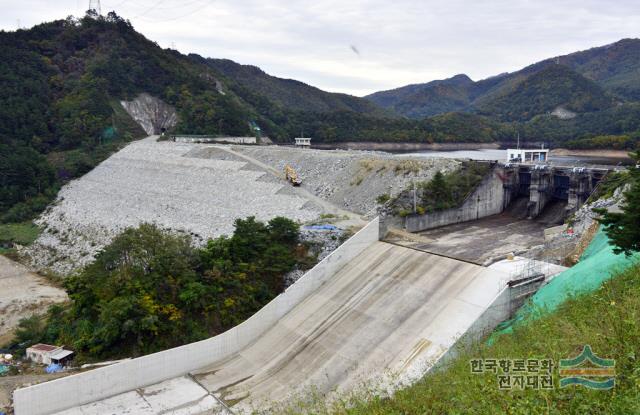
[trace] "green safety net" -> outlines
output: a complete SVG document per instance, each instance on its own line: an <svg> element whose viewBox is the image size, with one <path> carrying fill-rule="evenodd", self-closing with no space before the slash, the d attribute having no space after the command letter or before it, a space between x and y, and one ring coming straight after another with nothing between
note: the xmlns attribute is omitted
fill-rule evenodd
<svg viewBox="0 0 640 415"><path fill-rule="evenodd" d="M624 269L640 259L640 253L627 257L623 254L615 254L606 234L601 225L596 234L577 264L556 276L550 282L539 289L529 300L525 305L518 310L513 318L500 324L489 339L489 345L501 334L511 333L514 325L535 319L546 313L553 311L562 303L572 296L597 290L603 283L619 271Z"/></svg>

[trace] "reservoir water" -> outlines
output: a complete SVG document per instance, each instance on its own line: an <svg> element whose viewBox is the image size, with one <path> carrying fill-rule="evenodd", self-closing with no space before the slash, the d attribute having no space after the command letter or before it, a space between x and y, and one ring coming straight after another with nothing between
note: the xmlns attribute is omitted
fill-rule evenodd
<svg viewBox="0 0 640 415"><path fill-rule="evenodd" d="M504 163L506 156L506 150L500 149L480 149L478 150L435 151L431 150L408 152L396 152L396 154L400 154L404 156L423 157L438 157L462 159L483 160L497 160ZM623 166L632 164L632 159L626 159L606 157L584 156L560 156L551 154L548 159L552 164L578 166L585 166L604 165L611 166L619 165Z"/></svg>

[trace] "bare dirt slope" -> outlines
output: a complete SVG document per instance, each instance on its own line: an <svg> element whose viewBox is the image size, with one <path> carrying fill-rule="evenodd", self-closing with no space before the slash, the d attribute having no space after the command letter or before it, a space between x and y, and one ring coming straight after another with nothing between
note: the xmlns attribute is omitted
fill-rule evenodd
<svg viewBox="0 0 640 415"><path fill-rule="evenodd" d="M44 313L49 305L67 300L67 294L62 290L52 286L43 278L30 271L27 267L10 260L4 256L0 256L0 344L5 340L9 340L11 333L21 318Z"/></svg>

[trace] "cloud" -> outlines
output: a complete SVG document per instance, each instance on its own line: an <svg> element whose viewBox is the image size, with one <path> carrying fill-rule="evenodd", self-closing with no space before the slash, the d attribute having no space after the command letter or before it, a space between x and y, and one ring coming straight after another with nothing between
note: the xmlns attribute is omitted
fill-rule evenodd
<svg viewBox="0 0 640 415"><path fill-rule="evenodd" d="M203 56L232 59L245 64L253 64L276 76L297 79L324 89L361 95L410 83L418 83L465 73L475 79L515 70L542 59L613 42L625 37L637 37L640 26L640 9L634 1L569 0L560 2L548 0L395 0L318 0L314 1L292 0L141 0L131 1L111 0L102 2L103 13L114 8L118 14L131 19L136 29L165 48L173 44L183 53L197 53ZM0 27L14 30L17 19L27 26L73 14L81 14L89 1L65 0L53 2L38 0L10 1L0 0L3 11ZM361 53L354 53L353 46Z"/></svg>

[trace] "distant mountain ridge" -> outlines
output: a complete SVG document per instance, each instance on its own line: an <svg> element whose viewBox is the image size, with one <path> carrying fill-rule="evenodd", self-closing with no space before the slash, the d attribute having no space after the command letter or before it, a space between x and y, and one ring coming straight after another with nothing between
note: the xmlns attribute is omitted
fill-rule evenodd
<svg viewBox="0 0 640 415"><path fill-rule="evenodd" d="M469 106L472 100L475 84L467 75L461 74L448 79L432 81L426 84L414 84L392 90L375 93L366 97L380 106L391 109L403 115L413 118L418 118L461 110Z"/></svg>
<svg viewBox="0 0 640 415"><path fill-rule="evenodd" d="M222 59L209 59L162 48L136 31L129 21L112 12L102 16L90 11L85 17L58 20L15 31L0 31L0 223L29 221L54 198L60 185L91 170L94 166L125 143L162 128L162 123L141 129L146 121L124 109L122 103L150 101L150 108L171 108L170 134L245 135L258 133L285 144L303 131L317 143L364 142L425 143L485 143L508 142L518 135L524 140L541 141L557 146L635 148L640 142L640 40L624 40L611 45L540 62L515 73L501 75L475 82L465 75L374 94L367 99L324 91L301 82L270 76L258 68Z"/></svg>
<svg viewBox="0 0 640 415"><path fill-rule="evenodd" d="M475 112L505 121L527 121L538 115L550 113L557 108L561 107L576 113L585 113L599 111L615 106L616 99L595 82L588 79L563 65L550 65L532 74L521 81L502 87L491 95L481 96L474 101L474 108Z"/></svg>
<svg viewBox="0 0 640 415"><path fill-rule="evenodd" d="M615 102L640 101L640 39L624 39L615 43L541 61L516 72L503 74L475 82L465 75L457 75L451 78L422 84L413 84L387 91L378 92L364 97L375 103L411 118L420 118L454 111L475 112L505 120L526 120L548 112L553 105L577 108L579 112L589 112L607 108ZM531 107L516 114L508 106L513 104L512 99L522 99L526 97L534 101ZM545 96L541 91L553 92L552 97ZM565 69L547 69L561 66ZM524 107L520 101L517 106Z"/></svg>
<svg viewBox="0 0 640 415"><path fill-rule="evenodd" d="M240 64L228 59L203 58L197 55L189 55L190 57L207 65L227 77L281 105L286 108L301 111L323 112L338 111L349 111L376 116L390 116L394 114L368 100L343 93L330 93L297 80L280 78L268 74L256 66Z"/></svg>

